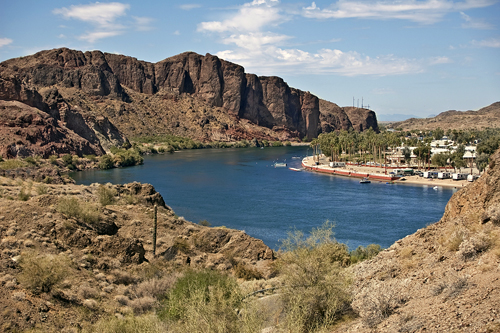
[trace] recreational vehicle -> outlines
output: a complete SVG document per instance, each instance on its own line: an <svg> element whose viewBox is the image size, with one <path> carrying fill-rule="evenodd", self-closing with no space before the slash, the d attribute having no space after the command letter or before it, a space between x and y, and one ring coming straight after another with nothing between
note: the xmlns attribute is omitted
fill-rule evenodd
<svg viewBox="0 0 500 333"><path fill-rule="evenodd" d="M462 173L453 173L452 178L454 180L463 180L467 179L468 174Z"/></svg>

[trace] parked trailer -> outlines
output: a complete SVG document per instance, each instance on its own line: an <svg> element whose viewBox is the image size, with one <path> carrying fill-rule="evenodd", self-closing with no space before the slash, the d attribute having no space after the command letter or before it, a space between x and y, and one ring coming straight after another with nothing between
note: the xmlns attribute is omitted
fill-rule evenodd
<svg viewBox="0 0 500 333"><path fill-rule="evenodd" d="M450 179L451 177L451 173L447 172L439 172L438 175L438 179Z"/></svg>
<svg viewBox="0 0 500 333"><path fill-rule="evenodd" d="M463 173L453 173L452 178L454 180L466 180L468 175L469 174Z"/></svg>
<svg viewBox="0 0 500 333"><path fill-rule="evenodd" d="M438 176L438 172L434 171L426 171L423 173L423 177L426 178L437 178Z"/></svg>
<svg viewBox="0 0 500 333"><path fill-rule="evenodd" d="M472 182L473 182L481 176L478 175L468 175L467 177L467 181Z"/></svg>

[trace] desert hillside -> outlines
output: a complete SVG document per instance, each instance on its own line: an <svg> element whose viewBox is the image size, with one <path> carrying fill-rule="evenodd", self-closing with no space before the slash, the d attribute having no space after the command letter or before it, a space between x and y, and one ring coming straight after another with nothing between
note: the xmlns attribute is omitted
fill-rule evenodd
<svg viewBox="0 0 500 333"><path fill-rule="evenodd" d="M354 280L352 308L360 317L340 328L335 332L500 332L500 231L500 154L499 150L492 157L489 170L479 180L455 193L448 204L441 220L398 241L373 259L353 267Z"/></svg>
<svg viewBox="0 0 500 333"><path fill-rule="evenodd" d="M458 111L452 110L441 113L435 117L431 118L411 118L407 120L399 122L391 122L389 126L391 128L401 128L406 131L411 130L432 130L439 127L444 130L461 130L474 128L478 129L491 128L496 128L500 127L500 102L497 102L476 111Z"/></svg>
<svg viewBox="0 0 500 333"><path fill-rule="evenodd" d="M0 64L0 101L16 101L24 104L1 106L14 114L16 108L22 113L41 111L54 119L52 125L62 129L58 132L69 132L61 140L66 141L68 149L73 149L73 153L81 155L83 146L70 137L79 136L98 154L109 150L109 146L121 144L129 138L140 136L169 134L191 138L204 142L214 141L261 140L297 140L315 138L321 132L343 129L363 130L369 128L378 129L375 112L365 109L342 108L333 103L320 100L317 96L291 87L280 77L266 77L245 73L244 68L209 54L204 56L191 52L183 53L156 63L149 63L127 56L105 53L98 51L84 52L63 48L39 52L34 55L5 61ZM17 123L27 124L25 119L0 125L0 137L4 142L1 147L14 155L30 152L32 144L41 146L37 135L21 133L12 139L4 129L9 126L18 127ZM49 131L43 123L42 127L33 131Z"/></svg>

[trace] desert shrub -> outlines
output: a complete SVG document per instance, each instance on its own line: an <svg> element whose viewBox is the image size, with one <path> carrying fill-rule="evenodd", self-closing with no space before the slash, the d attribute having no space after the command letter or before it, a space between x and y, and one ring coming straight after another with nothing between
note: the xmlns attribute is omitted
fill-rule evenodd
<svg viewBox="0 0 500 333"><path fill-rule="evenodd" d="M382 250L381 246L377 244L369 244L366 248L362 246L359 246L354 250L350 252L350 259L352 264L366 260L372 259L374 257Z"/></svg>
<svg viewBox="0 0 500 333"><path fill-rule="evenodd" d="M173 288L168 294L167 300L164 304L164 308L160 312L160 317L169 321L174 328L173 331L178 332L253 332L260 331L262 324L255 312L242 301L239 287L235 279L216 271L204 270L202 271L187 271L183 277L179 278ZM240 309L244 315L239 317L235 309Z"/></svg>
<svg viewBox="0 0 500 333"><path fill-rule="evenodd" d="M95 162L97 161L97 157L95 155L91 154L89 155L84 155L84 159L85 158L91 161L91 162Z"/></svg>
<svg viewBox="0 0 500 333"><path fill-rule="evenodd" d="M199 225L204 226L210 227L211 225L211 223L209 221L205 220L200 220Z"/></svg>
<svg viewBox="0 0 500 333"><path fill-rule="evenodd" d="M158 302L156 298L149 296L145 296L143 297L137 298L129 301L128 306L132 309L135 314L139 314L144 313L151 310L157 306Z"/></svg>
<svg viewBox="0 0 500 333"><path fill-rule="evenodd" d="M128 285L133 284L137 282L137 278L126 271L116 269L111 272L111 273L115 278L114 283L117 284L121 284Z"/></svg>
<svg viewBox="0 0 500 333"><path fill-rule="evenodd" d="M279 147L283 146L283 143L280 141L274 141L272 144L273 147Z"/></svg>
<svg viewBox="0 0 500 333"><path fill-rule="evenodd" d="M78 291L78 296L83 299L86 299L95 298L99 296L99 292L95 289L87 285L84 285L80 287Z"/></svg>
<svg viewBox="0 0 500 333"><path fill-rule="evenodd" d="M157 299L161 301L166 297L167 293L172 287L175 283L176 277L167 276L160 279L156 278L149 279L142 282L133 287L130 293L134 296L138 298L148 297L152 297Z"/></svg>
<svg viewBox="0 0 500 333"><path fill-rule="evenodd" d="M98 197L99 203L103 206L112 205L115 201L115 199L116 191L113 189L103 185L100 185L98 191Z"/></svg>
<svg viewBox="0 0 500 333"><path fill-rule="evenodd" d="M37 194L40 195L47 194L48 192L48 187L44 184L39 184L36 189Z"/></svg>
<svg viewBox="0 0 500 333"><path fill-rule="evenodd" d="M18 192L18 196L19 200L23 201L27 201L30 197L29 190L28 193L26 191L23 186L23 188L21 188L19 194Z"/></svg>
<svg viewBox="0 0 500 333"><path fill-rule="evenodd" d="M248 281L251 280L257 279L262 279L263 277L262 273L260 272L256 269L248 266L242 263L237 263L235 269L234 268L234 273L237 278L240 278Z"/></svg>
<svg viewBox="0 0 500 333"><path fill-rule="evenodd" d="M394 310L406 302L407 298L405 291L407 289L403 281L394 280L382 281L375 280L361 290L354 298L352 305L353 309L359 314L364 324L370 327L374 327L392 314Z"/></svg>
<svg viewBox="0 0 500 333"><path fill-rule="evenodd" d="M109 155L102 155L99 159L99 167L100 169L105 170L113 168L114 166L113 158Z"/></svg>
<svg viewBox="0 0 500 333"><path fill-rule="evenodd" d="M57 161L58 157L57 155L53 155L49 156L49 163L55 165L57 165Z"/></svg>
<svg viewBox="0 0 500 333"><path fill-rule="evenodd" d="M160 321L156 315L152 314L151 315L137 316L129 316L122 318L117 318L113 316L108 318L101 319L89 329L84 331L86 333L162 333L168 331L166 325Z"/></svg>
<svg viewBox="0 0 500 333"><path fill-rule="evenodd" d="M36 166L37 165L37 161L35 160L36 159L30 156L27 157L23 160L28 163L30 165Z"/></svg>
<svg viewBox="0 0 500 333"><path fill-rule="evenodd" d="M63 197L58 200L58 202L56 210L60 213L64 214L69 217L82 221L86 223L93 224L97 223L99 219L99 213L96 207L91 204L87 203L81 203L77 198L73 197Z"/></svg>
<svg viewBox="0 0 500 333"><path fill-rule="evenodd" d="M73 163L73 156L70 154L66 154L62 156L62 160L65 166L69 166L68 165Z"/></svg>
<svg viewBox="0 0 500 333"><path fill-rule="evenodd" d="M351 280L343 267L349 264L349 253L346 245L338 243L333 236L333 224L327 221L324 225L312 231L307 238L300 232L289 233L289 237L283 242L281 251L286 250L279 255L276 266L284 284L281 295L286 316L283 326L289 332L309 332L328 327L334 323L349 306L350 294L348 290Z"/></svg>
<svg viewBox="0 0 500 333"><path fill-rule="evenodd" d="M71 268L71 260L64 254L56 255L39 255L37 251L32 250L22 253L20 261L20 266L22 271L19 277L20 282L34 293L49 292L53 286L62 281L65 277L69 275Z"/></svg>
<svg viewBox="0 0 500 333"><path fill-rule="evenodd" d="M0 169L6 170L10 169L14 169L18 168L25 167L27 163L19 159L8 159L1 162L0 163Z"/></svg>
<svg viewBox="0 0 500 333"><path fill-rule="evenodd" d="M285 141L284 146L291 146L292 145L290 141Z"/></svg>

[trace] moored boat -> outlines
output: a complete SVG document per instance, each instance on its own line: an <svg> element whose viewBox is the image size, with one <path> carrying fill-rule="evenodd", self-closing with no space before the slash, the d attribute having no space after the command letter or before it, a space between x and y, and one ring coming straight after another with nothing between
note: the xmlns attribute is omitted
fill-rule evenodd
<svg viewBox="0 0 500 333"><path fill-rule="evenodd" d="M366 177L364 178L358 182L361 184L370 183L372 182L367 178Z"/></svg>

